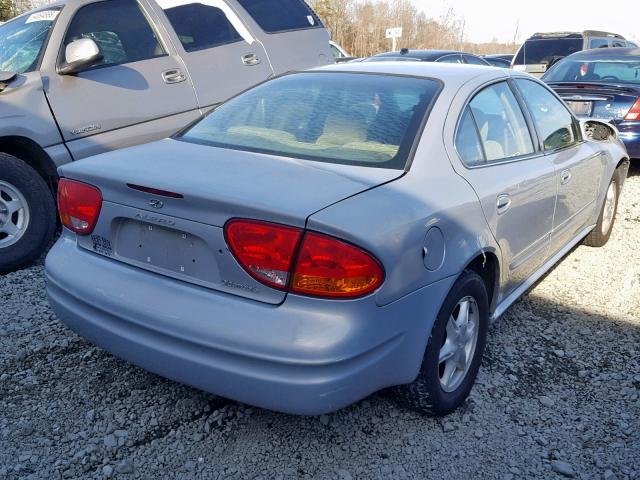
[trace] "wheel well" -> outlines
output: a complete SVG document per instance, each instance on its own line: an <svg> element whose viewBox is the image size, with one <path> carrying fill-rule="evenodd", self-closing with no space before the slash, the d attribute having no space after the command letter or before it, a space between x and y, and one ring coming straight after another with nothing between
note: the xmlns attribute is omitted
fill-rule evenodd
<svg viewBox="0 0 640 480"><path fill-rule="evenodd" d="M630 159L625 157L621 159L616 166L616 170L617 169L622 165L625 163L629 163L630 161Z"/></svg>
<svg viewBox="0 0 640 480"><path fill-rule="evenodd" d="M46 182L53 194L55 193L58 178L56 168L53 162L47 153L35 142L29 138L17 136L0 137L0 152L12 155L20 159L35 169Z"/></svg>
<svg viewBox="0 0 640 480"><path fill-rule="evenodd" d="M470 270L476 272L484 281L487 289L490 311L494 311L495 294L498 290L497 283L499 279L499 262L497 256L492 252L487 252L482 253L477 256L467 265L466 270Z"/></svg>

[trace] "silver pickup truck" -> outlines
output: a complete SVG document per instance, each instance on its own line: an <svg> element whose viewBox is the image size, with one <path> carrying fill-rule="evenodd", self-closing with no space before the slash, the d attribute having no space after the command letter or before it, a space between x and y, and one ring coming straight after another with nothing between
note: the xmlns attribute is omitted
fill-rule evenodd
<svg viewBox="0 0 640 480"><path fill-rule="evenodd" d="M55 192L57 184L56 168L62 164L107 151L170 136L226 99L274 75L333 62L328 33L314 12L301 0L68 0L29 12L0 26L0 272L18 268L37 258L49 244L56 228Z"/></svg>

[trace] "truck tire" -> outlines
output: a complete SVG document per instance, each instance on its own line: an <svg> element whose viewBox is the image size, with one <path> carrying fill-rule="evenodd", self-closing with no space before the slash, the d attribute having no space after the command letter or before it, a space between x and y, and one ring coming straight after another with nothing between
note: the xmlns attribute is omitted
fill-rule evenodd
<svg viewBox="0 0 640 480"><path fill-rule="evenodd" d="M0 152L0 273L12 271L28 264L42 255L52 239L56 228L56 209L53 195L40 175L30 166L16 157Z"/></svg>

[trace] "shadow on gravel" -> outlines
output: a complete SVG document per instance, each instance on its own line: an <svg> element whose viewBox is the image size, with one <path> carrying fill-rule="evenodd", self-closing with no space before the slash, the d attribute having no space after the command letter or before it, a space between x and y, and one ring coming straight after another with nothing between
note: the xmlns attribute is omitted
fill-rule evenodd
<svg viewBox="0 0 640 480"><path fill-rule="evenodd" d="M2 316L0 367L0 477L12 479L26 477L103 478L116 474L155 478L372 478L406 477L453 478L506 478L509 474L529 478L550 478L552 461L562 459L580 476L601 475L606 467L624 478L634 478L639 452L632 435L640 430L640 374L640 324L605 316L529 294L521 299L492 327L482 370L469 400L454 414L439 420L397 408L389 394L377 394L333 414L316 417L296 417L253 408L177 384L137 368L78 338L43 307L32 320Z"/></svg>
<svg viewBox="0 0 640 480"><path fill-rule="evenodd" d="M640 159L635 159L631 161L630 167L628 173L628 177L631 177L640 176Z"/></svg>

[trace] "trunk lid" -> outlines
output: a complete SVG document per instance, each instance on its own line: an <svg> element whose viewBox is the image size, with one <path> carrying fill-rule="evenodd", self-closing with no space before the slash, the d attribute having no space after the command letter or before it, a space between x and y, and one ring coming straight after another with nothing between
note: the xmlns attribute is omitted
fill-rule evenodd
<svg viewBox="0 0 640 480"><path fill-rule="evenodd" d="M169 139L101 155L63 166L59 171L61 176L85 182L100 188L103 198L103 206L93 235L77 237L79 245L96 253L148 270L209 288L273 304L282 302L286 294L257 282L241 268L228 250L222 226L231 218L240 217L256 219L303 227L310 215L334 203L401 176L404 171L315 162L213 147ZM180 194L183 198L174 198L135 190L126 184L138 185Z"/></svg>
<svg viewBox="0 0 640 480"><path fill-rule="evenodd" d="M608 120L620 121L624 118L640 95L640 89L621 85L590 83L559 83L549 82L549 86L554 89L577 116L597 118Z"/></svg>

